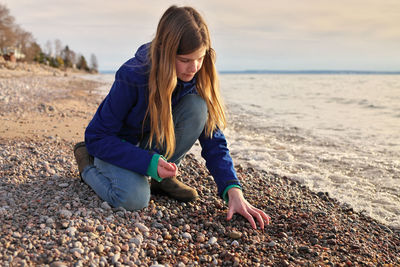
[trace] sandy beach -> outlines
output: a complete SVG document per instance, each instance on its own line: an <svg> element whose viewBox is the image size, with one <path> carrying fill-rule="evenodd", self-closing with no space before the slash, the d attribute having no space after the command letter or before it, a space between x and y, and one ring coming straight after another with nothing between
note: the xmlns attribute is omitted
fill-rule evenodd
<svg viewBox="0 0 400 267"><path fill-rule="evenodd" d="M0 266L229 266L400 266L400 230L386 226L340 203L323 192L314 192L295 181L263 171L236 166L247 200L270 215L273 223L262 230L253 230L244 218L236 215L232 221L226 221L227 205L217 196L215 183L204 166L191 155L187 155L182 166L180 179L197 188L200 198L193 203L180 203L162 196L153 196L148 207L141 211L133 212L120 208L114 209L97 197L93 191L80 180L72 153L74 143L83 140L83 132L101 100L101 96L95 92L100 83L83 79L77 73L56 71L49 68L26 65L6 66L0 64L0 223L1 230Z"/></svg>

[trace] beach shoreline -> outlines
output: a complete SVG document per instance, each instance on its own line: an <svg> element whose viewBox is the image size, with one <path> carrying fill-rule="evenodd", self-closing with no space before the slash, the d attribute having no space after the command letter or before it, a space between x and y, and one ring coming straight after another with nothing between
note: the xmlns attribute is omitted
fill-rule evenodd
<svg viewBox="0 0 400 267"><path fill-rule="evenodd" d="M37 265L64 266L87 266L91 264L95 266L150 266L157 263L166 266L319 266L374 266L379 265L400 266L400 230L382 224L333 199L323 192L313 192L299 183L284 177L263 171L236 166L246 197L250 202L270 215L273 223L263 231L250 229L247 221L238 215L230 222L225 221L227 206L216 194L215 184L203 164L194 159L193 155L187 155L182 165L181 179L198 189L201 198L193 203L184 204L161 196L152 196L149 206L141 211L132 212L121 209L113 209L99 199L89 187L80 181L72 153L73 144L83 140L84 129L94 113L103 96L95 91L100 83L80 78L78 74L68 73L54 74L51 69L41 72L21 70L0 69L0 167L0 218L2 230L0 245L0 262L2 266Z"/></svg>

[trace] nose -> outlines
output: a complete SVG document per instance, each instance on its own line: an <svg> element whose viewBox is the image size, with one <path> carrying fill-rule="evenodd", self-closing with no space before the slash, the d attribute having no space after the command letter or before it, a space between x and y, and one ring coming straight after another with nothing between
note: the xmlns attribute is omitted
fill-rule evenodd
<svg viewBox="0 0 400 267"><path fill-rule="evenodd" d="M196 60L194 61L190 64L189 69L190 73L195 73L199 70L198 69L199 64Z"/></svg>

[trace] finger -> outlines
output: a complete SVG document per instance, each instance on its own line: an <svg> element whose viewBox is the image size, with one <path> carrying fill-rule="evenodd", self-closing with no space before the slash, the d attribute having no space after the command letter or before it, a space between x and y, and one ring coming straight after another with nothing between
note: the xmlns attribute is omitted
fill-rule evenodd
<svg viewBox="0 0 400 267"><path fill-rule="evenodd" d="M246 211L241 215L244 217L249 221L253 229L256 229L256 224L252 215Z"/></svg>
<svg viewBox="0 0 400 267"><path fill-rule="evenodd" d="M262 216L260 215L259 210L255 209L251 211L251 213L253 216L254 217L255 217L259 224L261 229L264 229L264 220Z"/></svg>
<svg viewBox="0 0 400 267"><path fill-rule="evenodd" d="M171 177L175 175L175 172L174 171L170 171L166 169L161 166L159 166L157 170L158 171L158 175L162 178L164 178Z"/></svg>
<svg viewBox="0 0 400 267"><path fill-rule="evenodd" d="M170 163L170 165L174 168L172 169L177 170L177 165L174 163Z"/></svg>
<svg viewBox="0 0 400 267"><path fill-rule="evenodd" d="M271 223L271 219L270 216L269 216L262 211L260 209L260 213L263 218L266 222L267 226L268 225Z"/></svg>
<svg viewBox="0 0 400 267"><path fill-rule="evenodd" d="M227 218L228 221L232 219L234 213L235 213L233 209L234 208L229 208L228 211L226 220Z"/></svg>
<svg viewBox="0 0 400 267"><path fill-rule="evenodd" d="M268 225L270 224L271 220L270 216L269 216L261 210L256 208L255 209L254 207L255 211L257 211L266 223Z"/></svg>
<svg viewBox="0 0 400 267"><path fill-rule="evenodd" d="M174 167L172 166L171 165L171 164L162 159L161 158L159 162L160 166L169 171L174 171Z"/></svg>

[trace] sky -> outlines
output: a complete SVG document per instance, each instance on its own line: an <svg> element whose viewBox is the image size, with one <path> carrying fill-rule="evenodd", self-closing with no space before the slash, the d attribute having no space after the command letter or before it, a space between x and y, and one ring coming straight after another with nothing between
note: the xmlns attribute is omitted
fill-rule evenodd
<svg viewBox="0 0 400 267"><path fill-rule="evenodd" d="M212 45L217 53L217 68L221 71L264 70L353 70L376 71L400 71L400 0L248 0L244 1L228 0L194 0L190 1L146 0L34 0L0 0L1 3L7 6L19 25L33 34L39 44L44 47L46 42L58 39L73 50L84 55L89 60L92 53L96 55L100 70L116 70L127 60L132 57L139 46L153 39L159 19L164 12L172 3L179 6L186 5L196 8L207 22L211 33Z"/></svg>

